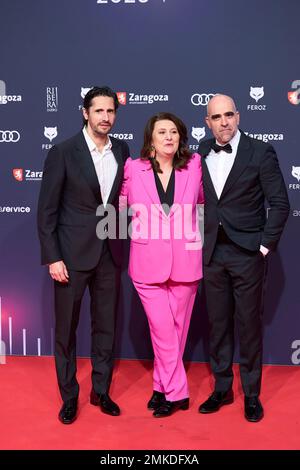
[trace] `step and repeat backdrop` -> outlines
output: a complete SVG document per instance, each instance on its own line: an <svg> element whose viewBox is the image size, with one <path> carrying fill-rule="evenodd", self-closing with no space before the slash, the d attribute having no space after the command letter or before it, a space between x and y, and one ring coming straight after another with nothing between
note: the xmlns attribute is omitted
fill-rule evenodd
<svg viewBox="0 0 300 470"><path fill-rule="evenodd" d="M1 0L0 9L0 233L0 335L2 354L27 355L53 355L54 318L53 309L53 285L46 268L41 266L36 224L37 203L45 157L51 146L75 134L81 127L81 104L86 93L93 85L108 85L118 92L120 106L113 135L128 142L132 157L139 157L144 127L148 118L158 111L170 111L181 117L188 127L190 149L195 152L200 141L211 136L204 122L208 100L216 93L233 95L241 115L241 129L255 138L273 144L277 152L290 198L291 212L278 252L270 256L264 318L264 363L296 365L300 363L300 289L299 285L300 195L300 79L299 56L300 32L299 26L300 0L101 0L14 0ZM124 358L151 358L152 354L147 323L141 305L129 279L125 260L124 264L116 341L116 356ZM200 285L191 325L185 356L187 360L208 361L208 325L202 289ZM83 303L78 335L78 355L88 356L90 348L89 300L87 295Z"/></svg>

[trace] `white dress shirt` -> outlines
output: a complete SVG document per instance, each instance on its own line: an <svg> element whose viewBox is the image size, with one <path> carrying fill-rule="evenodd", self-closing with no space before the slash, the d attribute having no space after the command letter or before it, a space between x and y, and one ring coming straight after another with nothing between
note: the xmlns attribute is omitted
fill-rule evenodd
<svg viewBox="0 0 300 470"><path fill-rule="evenodd" d="M87 132L86 127L83 127L83 134L85 138L87 144L92 158L99 183L103 204L105 206L107 202L109 196L116 176L118 165L114 155L111 149L112 144L110 139L108 135L108 140L102 151L99 151L95 143L92 139Z"/></svg>
<svg viewBox="0 0 300 470"><path fill-rule="evenodd" d="M232 148L232 153L228 153L222 150L217 153L212 149L206 158L206 161L208 168L218 199L220 198L222 192L229 174L232 168L235 159L240 138L240 131L238 130L234 137L229 142ZM215 142L219 145L221 143Z"/></svg>

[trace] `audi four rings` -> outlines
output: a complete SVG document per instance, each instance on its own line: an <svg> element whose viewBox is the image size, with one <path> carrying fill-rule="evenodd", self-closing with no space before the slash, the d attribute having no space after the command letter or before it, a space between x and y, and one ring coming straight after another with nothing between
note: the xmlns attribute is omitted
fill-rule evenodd
<svg viewBox="0 0 300 470"><path fill-rule="evenodd" d="M18 131L14 130L12 131L8 130L2 131L4 130L0 130L0 142L18 142L20 139L20 134Z"/></svg>
<svg viewBox="0 0 300 470"><path fill-rule="evenodd" d="M212 97L216 95L211 93L209 94L201 93L203 94L195 93L197 94L193 94L191 98L191 101L194 106L206 106L209 102Z"/></svg>

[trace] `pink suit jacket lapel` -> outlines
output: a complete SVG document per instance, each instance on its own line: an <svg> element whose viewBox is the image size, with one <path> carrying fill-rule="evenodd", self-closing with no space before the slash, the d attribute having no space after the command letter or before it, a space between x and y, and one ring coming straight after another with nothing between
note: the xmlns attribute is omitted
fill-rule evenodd
<svg viewBox="0 0 300 470"><path fill-rule="evenodd" d="M153 203L160 206L160 210L163 216L167 217L161 206L159 197L156 186L154 174L150 163L146 164L141 168L140 176L143 184L147 192ZM174 201L169 216L171 216L176 209L176 205L181 203L187 184L189 177L189 172L186 170L180 170L182 171L175 170L175 184Z"/></svg>

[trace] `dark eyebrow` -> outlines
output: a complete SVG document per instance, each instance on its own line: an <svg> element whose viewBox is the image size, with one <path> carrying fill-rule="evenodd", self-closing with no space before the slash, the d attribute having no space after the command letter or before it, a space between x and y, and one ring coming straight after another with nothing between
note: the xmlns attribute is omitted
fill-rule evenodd
<svg viewBox="0 0 300 470"><path fill-rule="evenodd" d="M113 111L114 113L115 109L113 108L109 108L105 111L109 112ZM104 111L104 109L102 108L96 108L95 112L96 111Z"/></svg>
<svg viewBox="0 0 300 470"><path fill-rule="evenodd" d="M169 129L170 131L175 130L177 131L178 130L175 126ZM159 126L158 130L168 130L166 128L160 127Z"/></svg>
<svg viewBox="0 0 300 470"><path fill-rule="evenodd" d="M229 112L225 112L224 115L224 116L228 117L232 117L235 113L232 111L227 111ZM219 114L213 114L212 116L211 114L211 119L216 120L214 119L218 119L223 115Z"/></svg>

